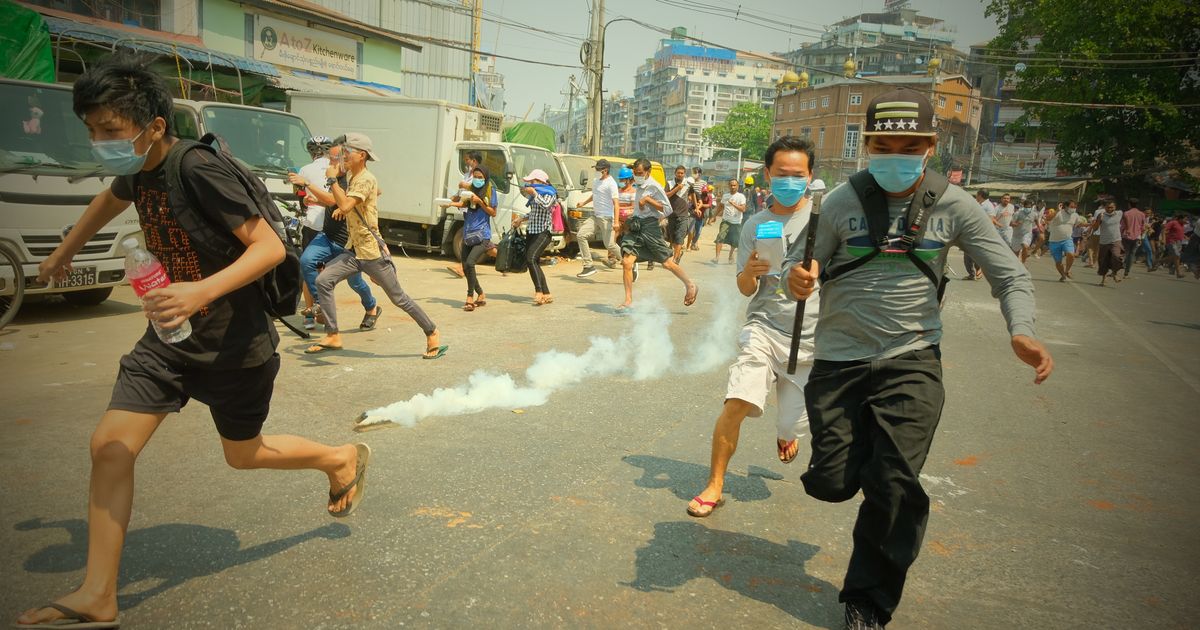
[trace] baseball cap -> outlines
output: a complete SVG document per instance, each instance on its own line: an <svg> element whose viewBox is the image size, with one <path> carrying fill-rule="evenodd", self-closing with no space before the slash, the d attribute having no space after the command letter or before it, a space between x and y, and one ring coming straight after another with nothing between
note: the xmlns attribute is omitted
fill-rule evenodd
<svg viewBox="0 0 1200 630"><path fill-rule="evenodd" d="M530 182L536 180L547 182L549 182L549 177L545 171L541 169L535 169L522 179L526 182Z"/></svg>
<svg viewBox="0 0 1200 630"><path fill-rule="evenodd" d="M336 143L345 145L347 147L365 152L370 160L380 162L378 155L373 149L373 145L371 139L365 134L357 132L350 132L337 139Z"/></svg>
<svg viewBox="0 0 1200 630"><path fill-rule="evenodd" d="M594 168L597 170L610 170L610 165L609 160L601 158L595 163Z"/></svg>
<svg viewBox="0 0 1200 630"><path fill-rule="evenodd" d="M932 137L936 135L934 124L934 111L931 103L926 95L911 89L901 88L884 93L874 99L869 103L866 114L866 127L863 136L883 135Z"/></svg>

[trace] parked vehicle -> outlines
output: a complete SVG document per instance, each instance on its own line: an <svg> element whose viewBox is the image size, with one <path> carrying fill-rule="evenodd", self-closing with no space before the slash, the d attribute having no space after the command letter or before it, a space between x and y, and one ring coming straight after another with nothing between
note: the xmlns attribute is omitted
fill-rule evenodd
<svg viewBox="0 0 1200 630"><path fill-rule="evenodd" d="M455 196L463 174L465 153L479 151L498 195L497 215L493 220L493 240L498 241L511 226L512 213L525 213L520 178L537 167L547 172L556 188L566 190L566 177L552 153L541 147L500 141L503 117L500 113L444 101L385 97L298 93L290 96L289 111L302 117L316 132L333 137L352 131L368 134L381 159L369 166L381 182L380 227L386 241L404 247L459 256L461 252L462 211L453 207L441 208ZM566 242L562 234L556 234L548 251L559 251Z"/></svg>

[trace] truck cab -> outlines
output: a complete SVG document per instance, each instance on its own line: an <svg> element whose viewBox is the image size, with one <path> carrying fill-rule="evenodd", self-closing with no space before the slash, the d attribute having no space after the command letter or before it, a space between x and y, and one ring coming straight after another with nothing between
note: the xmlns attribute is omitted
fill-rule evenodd
<svg viewBox="0 0 1200 630"><path fill-rule="evenodd" d="M71 86L0 79L0 136L0 245L10 249L20 260L27 295L60 294L72 305L87 306L102 303L125 278L124 259L119 243L132 236L141 238L138 217L132 206L112 220L86 244L72 262L73 270L66 279L46 288L35 284L38 265L61 243L65 232L78 220L94 197L111 185L113 176L93 158L87 128L73 112Z"/></svg>

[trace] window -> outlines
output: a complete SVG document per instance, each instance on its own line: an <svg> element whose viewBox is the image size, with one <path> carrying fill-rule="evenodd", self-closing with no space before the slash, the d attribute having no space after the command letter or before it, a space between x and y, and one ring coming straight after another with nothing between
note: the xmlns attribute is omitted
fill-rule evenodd
<svg viewBox="0 0 1200 630"><path fill-rule="evenodd" d="M811 127L805 127L800 130L800 136L806 139L811 139Z"/></svg>
<svg viewBox="0 0 1200 630"><path fill-rule="evenodd" d="M945 96L939 96L937 103L937 108L942 109L946 107L947 100Z"/></svg>
<svg viewBox="0 0 1200 630"><path fill-rule="evenodd" d="M510 183L506 176L508 167L505 153L501 150L496 149L486 150L474 149L479 151L483 157L482 165L488 170L489 178L498 193L508 193ZM465 153L470 149L461 149L459 157L459 165L465 164L464 159Z"/></svg>
<svg viewBox="0 0 1200 630"><path fill-rule="evenodd" d="M825 133L826 129L823 127L819 129L819 132L817 144L817 148L824 148Z"/></svg>
<svg viewBox="0 0 1200 630"><path fill-rule="evenodd" d="M862 104L862 93L853 93L849 95L849 105L853 106Z"/></svg>
<svg viewBox="0 0 1200 630"><path fill-rule="evenodd" d="M741 80L745 80L747 77L746 75L740 74L735 76L737 77L736 78Z"/></svg>
<svg viewBox="0 0 1200 630"><path fill-rule="evenodd" d="M860 135L859 125L853 124L846 127L843 155L843 159L856 159L858 155L858 147Z"/></svg>
<svg viewBox="0 0 1200 630"><path fill-rule="evenodd" d="M800 109L803 113L807 108L807 102L801 100L800 105Z"/></svg>
<svg viewBox="0 0 1200 630"><path fill-rule="evenodd" d="M963 102L960 100L956 100L955 105L955 112L958 113L962 113L963 111Z"/></svg>
<svg viewBox="0 0 1200 630"><path fill-rule="evenodd" d="M821 108L825 108L829 107L830 101L830 97L828 96L823 96L821 99Z"/></svg>
<svg viewBox="0 0 1200 630"><path fill-rule="evenodd" d="M816 99L814 98L815 99L810 99L808 106L809 109L816 109Z"/></svg>
<svg viewBox="0 0 1200 630"><path fill-rule="evenodd" d="M794 101L788 103L788 112L792 114L795 110L795 102Z"/></svg>
<svg viewBox="0 0 1200 630"><path fill-rule="evenodd" d="M782 135L780 130L777 128L776 127L775 134L775 139L779 139L781 136Z"/></svg>

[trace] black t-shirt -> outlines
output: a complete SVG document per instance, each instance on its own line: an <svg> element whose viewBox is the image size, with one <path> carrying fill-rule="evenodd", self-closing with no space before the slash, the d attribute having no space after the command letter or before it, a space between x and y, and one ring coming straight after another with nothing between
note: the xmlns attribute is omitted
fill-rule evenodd
<svg viewBox="0 0 1200 630"><path fill-rule="evenodd" d="M336 205L326 207L325 218L322 231L330 241L340 246L345 246L349 238L348 231L345 219L334 219L331 214L337 209ZM337 179L339 186L345 191L348 185L348 179L344 176L339 176Z"/></svg>
<svg viewBox="0 0 1200 630"><path fill-rule="evenodd" d="M686 178L683 184L677 184L675 180L668 181L669 187L667 188L673 214L678 217L690 216L690 202L689 197L691 190L690 185L686 185ZM677 185L681 186L676 194L672 195L669 191Z"/></svg>
<svg viewBox="0 0 1200 630"><path fill-rule="evenodd" d="M148 322L146 333L138 343L182 368L221 369L260 366L272 357L279 339L266 311L261 290L252 283L214 301L191 317L192 335L178 344L168 344L161 341ZM160 260L172 282L194 282L215 274L228 264L213 258L203 249L193 247L190 235L179 225L170 206L164 169L161 165L153 170L115 178L110 191L118 198L134 202L148 250ZM231 232L259 214L256 204L233 174L212 156L201 150L193 150L184 155L181 168L184 185L189 189L188 198L201 205L196 210L216 228Z"/></svg>

